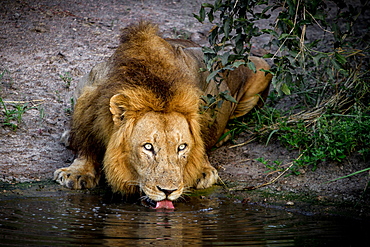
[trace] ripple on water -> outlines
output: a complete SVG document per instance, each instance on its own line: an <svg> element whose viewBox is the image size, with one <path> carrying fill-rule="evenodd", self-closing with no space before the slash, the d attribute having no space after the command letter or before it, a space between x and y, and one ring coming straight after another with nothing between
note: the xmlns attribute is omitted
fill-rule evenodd
<svg viewBox="0 0 370 247"><path fill-rule="evenodd" d="M284 211L243 204L225 200L195 200L191 199L186 203L176 203L176 211L155 211L135 204L112 201L108 201L99 196L74 193L59 197L41 197L4 199L0 200L0 240L2 246L11 245L31 246L50 245L73 246L88 245L111 246L145 245L149 244L175 246L201 246L206 245L225 246L316 246L337 244L339 246L352 245L356 242L362 243L368 230L368 224L351 221L335 217L320 217L298 215Z"/></svg>

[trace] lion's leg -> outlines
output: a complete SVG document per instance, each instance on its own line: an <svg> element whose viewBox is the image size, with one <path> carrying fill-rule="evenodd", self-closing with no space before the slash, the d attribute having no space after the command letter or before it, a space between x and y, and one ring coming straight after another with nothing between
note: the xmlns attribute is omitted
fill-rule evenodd
<svg viewBox="0 0 370 247"><path fill-rule="evenodd" d="M233 115L232 114L231 119L245 115L257 105L262 99L260 95L258 94L254 94L256 95L246 95L241 99L243 100L239 101Z"/></svg>
<svg viewBox="0 0 370 247"><path fill-rule="evenodd" d="M68 167L58 169L54 173L54 180L60 184L68 188L73 189L90 189L95 187L99 181L100 177L100 172L96 170L94 163L93 163L82 157L79 157L74 160L72 164Z"/></svg>
<svg viewBox="0 0 370 247"><path fill-rule="evenodd" d="M246 66L241 66L233 71L226 72L223 76L226 80L227 85L230 90L232 95L238 103L233 105L230 114L227 120L246 115L250 111L256 106L262 106L267 97L269 89L269 85L272 78L272 74L267 74L260 69L270 70L270 68L266 61L260 58L254 57L250 57L251 61L255 64L256 68L256 74ZM220 146L231 138L230 134L226 136L215 145ZM225 128L223 132L220 136L225 135L229 130Z"/></svg>
<svg viewBox="0 0 370 247"><path fill-rule="evenodd" d="M205 156L205 164L203 168L202 174L202 177L198 178L196 182L196 189L202 189L210 187L214 184L219 180L218 172L217 171L210 163L207 156L206 158Z"/></svg>
<svg viewBox="0 0 370 247"><path fill-rule="evenodd" d="M272 78L272 74L268 74L259 70L263 69L268 70L270 67L263 59L255 57L250 57L251 61L255 64L257 73L255 73L244 66L239 68L239 72L247 75L245 80L239 82L240 86L238 92L236 92L236 98L238 102L230 118L234 118L242 116L246 114L256 106L262 106L267 97L269 89L269 85Z"/></svg>
<svg viewBox="0 0 370 247"><path fill-rule="evenodd" d="M214 184L219 180L219 178L217 170L213 167L209 167L204 169L202 174L203 176L203 177L197 180L196 189L202 189L210 187Z"/></svg>
<svg viewBox="0 0 370 247"><path fill-rule="evenodd" d="M261 107L266 99L267 98L268 88L266 90L260 93L250 92L251 91L246 91L242 97L238 102L233 113L230 117L230 119L246 115L249 112L256 106L257 106ZM231 139L231 135L229 134L225 136L226 133L230 131L229 129L225 129L223 133L225 137L216 144L216 148L221 146L226 142Z"/></svg>

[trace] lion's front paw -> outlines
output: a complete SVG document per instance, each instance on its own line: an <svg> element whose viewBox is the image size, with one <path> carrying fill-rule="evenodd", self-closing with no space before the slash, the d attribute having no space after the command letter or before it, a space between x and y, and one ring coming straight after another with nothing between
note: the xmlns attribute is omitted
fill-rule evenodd
<svg viewBox="0 0 370 247"><path fill-rule="evenodd" d="M197 181L196 188L198 189L202 189L210 187L215 183L217 182L219 178L217 170L213 167L208 167L210 168L205 168L202 174L202 178L198 179Z"/></svg>
<svg viewBox="0 0 370 247"><path fill-rule="evenodd" d="M85 159L76 159L71 166L64 168L60 168L54 172L54 180L60 184L68 188L73 189L90 189L95 187L99 181L100 176L97 173L94 168L87 163Z"/></svg>

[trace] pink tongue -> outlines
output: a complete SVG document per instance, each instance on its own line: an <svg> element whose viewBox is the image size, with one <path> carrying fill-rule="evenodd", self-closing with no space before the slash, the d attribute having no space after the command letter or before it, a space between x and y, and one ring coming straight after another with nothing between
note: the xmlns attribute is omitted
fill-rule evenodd
<svg viewBox="0 0 370 247"><path fill-rule="evenodd" d="M172 201L168 200L161 200L163 201L158 201L156 205L155 209L175 209L174 205L173 205Z"/></svg>

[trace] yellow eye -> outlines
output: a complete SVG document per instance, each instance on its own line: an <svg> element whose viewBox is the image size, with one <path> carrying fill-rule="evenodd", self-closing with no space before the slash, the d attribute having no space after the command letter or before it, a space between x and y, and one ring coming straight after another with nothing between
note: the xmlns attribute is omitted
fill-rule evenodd
<svg viewBox="0 0 370 247"><path fill-rule="evenodd" d="M153 145L149 143L147 143L143 145L144 148L149 151L153 151Z"/></svg>
<svg viewBox="0 0 370 247"><path fill-rule="evenodd" d="M186 149L187 145L188 144L181 144L180 146L179 144L178 151L182 151Z"/></svg>

